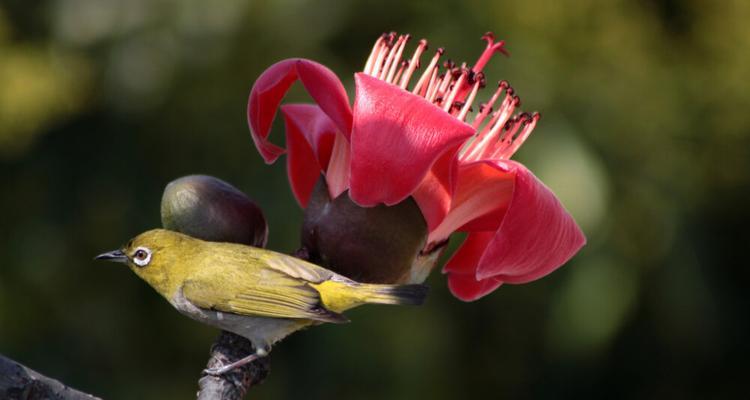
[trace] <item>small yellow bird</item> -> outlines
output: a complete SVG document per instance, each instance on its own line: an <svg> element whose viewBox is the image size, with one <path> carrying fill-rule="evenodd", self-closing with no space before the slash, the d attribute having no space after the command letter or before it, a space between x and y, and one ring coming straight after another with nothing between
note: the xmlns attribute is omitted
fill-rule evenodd
<svg viewBox="0 0 750 400"><path fill-rule="evenodd" d="M95 258L125 264L150 285L180 312L198 321L238 334L250 340L256 349L254 354L227 365L206 370L208 374L219 375L268 354L273 344L297 330L324 322L341 323L349 321L341 312L366 303L420 305L426 296L428 287L421 285L388 285L359 283L321 267L284 254L240 244L208 242L169 230L155 229L141 234L130 241L120 249L102 254Z"/></svg>

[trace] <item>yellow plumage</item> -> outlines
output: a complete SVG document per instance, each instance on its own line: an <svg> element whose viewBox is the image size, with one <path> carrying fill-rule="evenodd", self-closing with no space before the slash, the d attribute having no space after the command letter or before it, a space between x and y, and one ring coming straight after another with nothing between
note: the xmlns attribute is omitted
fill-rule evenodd
<svg viewBox="0 0 750 400"><path fill-rule="evenodd" d="M157 229L140 234L119 250L103 254L96 258L126 263L131 269L171 303L177 310L197 320L248 337L257 349L256 357L267 354L271 345L294 331L316 323L327 322L340 323L348 320L340 313L365 303L392 304L421 304L427 292L423 285L383 285L358 283L324 268L284 254L240 244L208 242L168 230ZM223 373L224 369L211 372Z"/></svg>

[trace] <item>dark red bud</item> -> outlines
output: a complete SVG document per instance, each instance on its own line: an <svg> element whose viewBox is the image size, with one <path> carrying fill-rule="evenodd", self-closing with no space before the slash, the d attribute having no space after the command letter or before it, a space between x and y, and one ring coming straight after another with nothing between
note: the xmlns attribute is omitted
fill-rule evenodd
<svg viewBox="0 0 750 400"><path fill-rule="evenodd" d="M264 248L267 240L268 230L266 221L261 209L241 191L228 183L214 177L202 175L190 175L172 181L166 187L162 198L161 209L162 224L164 228L180 232L198 238L210 241L242 243Z"/></svg>
<svg viewBox="0 0 750 400"><path fill-rule="evenodd" d="M375 283L392 283L409 281L412 271L412 267L425 244L427 233L426 223L418 207L413 199L409 198L396 205L388 207L383 205L364 208L355 204L345 192L332 201L329 197L325 179L320 179L316 185L305 213L301 237L303 249L309 256L309 260L357 281Z"/></svg>

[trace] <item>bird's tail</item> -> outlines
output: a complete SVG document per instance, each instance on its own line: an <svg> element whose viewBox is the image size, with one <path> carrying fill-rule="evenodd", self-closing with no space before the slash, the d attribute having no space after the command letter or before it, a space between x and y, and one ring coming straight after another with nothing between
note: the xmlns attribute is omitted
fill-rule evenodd
<svg viewBox="0 0 750 400"><path fill-rule="evenodd" d="M356 283L351 281L346 282L327 281L314 286L320 292L322 304L328 309L337 312L342 312L348 309L364 304L421 305L424 301L428 292L428 286L417 284L397 285Z"/></svg>
<svg viewBox="0 0 750 400"><path fill-rule="evenodd" d="M416 284L395 285L373 284L359 284L357 290L363 297L364 303L377 304L408 305L420 305L424 302L428 292L428 288L426 285Z"/></svg>

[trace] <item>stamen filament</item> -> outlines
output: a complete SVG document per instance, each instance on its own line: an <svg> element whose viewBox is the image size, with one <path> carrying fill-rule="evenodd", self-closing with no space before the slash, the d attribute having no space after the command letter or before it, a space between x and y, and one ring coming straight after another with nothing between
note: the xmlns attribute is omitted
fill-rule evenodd
<svg viewBox="0 0 750 400"><path fill-rule="evenodd" d="M377 39L370 54L367 60L365 67L363 71L365 74L372 75L372 71L375 63L375 60L380 52L386 36L385 32Z"/></svg>
<svg viewBox="0 0 750 400"><path fill-rule="evenodd" d="M403 40L403 35L400 35L395 45L391 46L388 55L385 59L384 63L378 75L377 74L377 78L385 81L389 70L391 65L394 61L395 55Z"/></svg>
<svg viewBox="0 0 750 400"><path fill-rule="evenodd" d="M396 75L391 82L391 83L395 84L395 82L399 81L406 67L409 63L409 61L405 60L404 59L399 67L397 72Z"/></svg>
<svg viewBox="0 0 750 400"><path fill-rule="evenodd" d="M480 80L476 80L468 97L463 107L457 117L459 120L464 121L466 116L469 111L479 89L480 85Z"/></svg>
<svg viewBox="0 0 750 400"><path fill-rule="evenodd" d="M409 62L409 67L406 72L403 76L400 83L400 87L405 90L408 85L409 81L414 71L418 68L422 53L426 50L428 45L426 40L422 39L419 43L417 48L414 53L414 54Z"/></svg>
<svg viewBox="0 0 750 400"><path fill-rule="evenodd" d="M440 85L435 97L442 97L445 95L448 88L450 84L453 80L453 71L449 69L445 73L443 77L443 79ZM429 101L435 101L433 100L435 99L431 100Z"/></svg>
<svg viewBox="0 0 750 400"><path fill-rule="evenodd" d="M393 82L394 75L397 69L401 64L401 60L403 52L407 42L409 41L411 36L408 33L400 38L400 45L397 44L398 49L392 62L390 69L386 78L386 82Z"/></svg>
<svg viewBox="0 0 750 400"><path fill-rule="evenodd" d="M393 35L389 35L387 40L384 40L384 42L380 49L372 68L371 75L375 77L379 76L380 72L384 59L387 55L390 46L390 42Z"/></svg>
<svg viewBox="0 0 750 400"><path fill-rule="evenodd" d="M444 73L438 77L437 75L438 71L436 67L434 74L436 76L436 80L434 82L431 78L431 84L428 93L424 98L431 102L434 102L437 96L439 89L443 82L446 78Z"/></svg>
<svg viewBox="0 0 750 400"><path fill-rule="evenodd" d="M481 124L488 114L492 113L492 107L497 100L500 94L506 89L512 92L512 87L511 89L507 81L501 81L498 86L498 88L489 101L483 105L480 109L480 113L476 116L472 126L474 129L478 129L479 125Z"/></svg>
<svg viewBox="0 0 750 400"><path fill-rule="evenodd" d="M416 94L422 89L422 85L429 79L432 74L432 70L436 65L439 59L442 55L445 49L439 48L436 53L433 57L428 66L424 72L415 86L412 92Z"/></svg>
<svg viewBox="0 0 750 400"><path fill-rule="evenodd" d="M468 75L468 70L462 69L460 76L454 85L447 98L444 102L443 110L449 113L452 106L457 93L462 86Z"/></svg>
<svg viewBox="0 0 750 400"><path fill-rule="evenodd" d="M522 130L512 142L512 144L505 152L498 155L500 157L505 158L509 158L520 148L530 135L534 129L541 116L538 112L535 112L524 121Z"/></svg>

